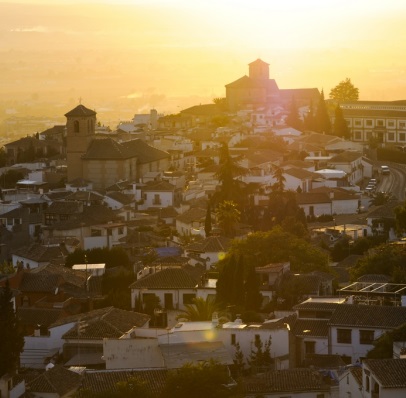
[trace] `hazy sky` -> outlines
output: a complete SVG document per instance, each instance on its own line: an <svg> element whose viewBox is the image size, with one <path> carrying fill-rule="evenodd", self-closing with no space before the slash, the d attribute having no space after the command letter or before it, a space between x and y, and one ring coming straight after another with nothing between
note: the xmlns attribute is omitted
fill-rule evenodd
<svg viewBox="0 0 406 398"><path fill-rule="evenodd" d="M225 95L225 85L248 73L248 64L259 57L270 64L270 77L275 79L280 88L316 87L324 90L327 98L330 89L348 76L359 89L361 100L389 100L406 99L406 53L403 46L406 41L406 0L306 0L262 0L144 0L113 0L109 1L91 0L42 0L0 1L0 52L21 51L25 44L30 53L40 52L52 65L52 55L63 50L79 63L87 67L81 70L93 74L93 79L112 83L121 90L113 90L111 95L142 96L146 93L169 96L195 96L209 97ZM62 82L65 74L61 72L57 77ZM26 33L38 34L35 39ZM74 73L74 65L68 69ZM25 4L18 9L18 3Z"/></svg>

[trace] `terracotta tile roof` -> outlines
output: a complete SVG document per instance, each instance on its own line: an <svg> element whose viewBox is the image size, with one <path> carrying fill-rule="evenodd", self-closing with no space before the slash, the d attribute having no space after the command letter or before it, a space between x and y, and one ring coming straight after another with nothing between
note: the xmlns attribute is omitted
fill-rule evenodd
<svg viewBox="0 0 406 398"><path fill-rule="evenodd" d="M402 202L395 200L390 200L389 202L372 210L372 211L368 213L367 218L370 219L383 219L381 218L390 219L395 219L395 216L394 209L399 206L402 205Z"/></svg>
<svg viewBox="0 0 406 398"><path fill-rule="evenodd" d="M337 142L341 142L341 139L337 137L337 136L313 132L313 133L301 136L296 139L296 142L312 144L317 145L325 145Z"/></svg>
<svg viewBox="0 0 406 398"><path fill-rule="evenodd" d="M198 208L192 208L181 214L179 215L175 218L179 221L183 223L188 224L192 223L194 221L200 221L204 219L206 215L207 210L206 209Z"/></svg>
<svg viewBox="0 0 406 398"><path fill-rule="evenodd" d="M227 252L231 244L231 240L228 238L220 236L213 236L204 239L203 241L190 244L186 248L187 251L195 251L204 253L207 252Z"/></svg>
<svg viewBox="0 0 406 398"><path fill-rule="evenodd" d="M118 370L96 371L86 371L83 377L81 389L83 391L88 390L95 393L104 393L111 390L116 391L117 389L117 383L130 380L132 378L136 377L147 383L151 392L155 395L159 395L164 387L168 371L165 369L157 369L153 370Z"/></svg>
<svg viewBox="0 0 406 398"><path fill-rule="evenodd" d="M58 230L67 230L81 227L82 226L87 226L106 223L118 220L118 217L115 211L103 205L93 204L90 206L83 206L83 213L78 213L68 220L56 223L49 227L50 228Z"/></svg>
<svg viewBox="0 0 406 398"><path fill-rule="evenodd" d="M60 280L60 276L55 274L53 275L40 274L28 272L24 272L20 286L17 288L22 292L46 292L51 293L55 292L56 287L59 285Z"/></svg>
<svg viewBox="0 0 406 398"><path fill-rule="evenodd" d="M196 287L198 282L185 270L181 268L168 268L163 270L147 276L141 279L136 281L130 285L130 288L135 289L147 288L150 289L192 289Z"/></svg>
<svg viewBox="0 0 406 398"><path fill-rule="evenodd" d="M339 355L329 355L311 354L307 354L304 361L305 367L311 367L314 369L338 369L344 367L346 364Z"/></svg>
<svg viewBox="0 0 406 398"><path fill-rule="evenodd" d="M284 173L297 178L300 179L313 179L321 177L317 174L306 170L294 167L292 168L290 168L284 171Z"/></svg>
<svg viewBox="0 0 406 398"><path fill-rule="evenodd" d="M363 275L357 279L357 282L378 283L389 283L392 278L388 275L380 274L365 274Z"/></svg>
<svg viewBox="0 0 406 398"><path fill-rule="evenodd" d="M97 193L92 191L77 191L66 197L67 202L68 201L72 200L73 201L87 201L85 202L94 201L103 201L104 198L103 195Z"/></svg>
<svg viewBox="0 0 406 398"><path fill-rule="evenodd" d="M81 105L79 105L64 115L67 117L73 117L92 116L96 115L96 112L80 104Z"/></svg>
<svg viewBox="0 0 406 398"><path fill-rule="evenodd" d="M291 325L291 329L292 333L296 336L305 337L323 337L328 338L328 320L323 320L301 319L297 319L295 323Z"/></svg>
<svg viewBox="0 0 406 398"><path fill-rule="evenodd" d="M321 391L328 389L324 383L321 375L317 372L307 369L298 369L280 370L272 371L247 378L243 381L244 388L246 392L251 394L256 393L269 393L276 392L280 393Z"/></svg>
<svg viewBox="0 0 406 398"><path fill-rule="evenodd" d="M192 363L196 364L202 361L207 361L213 359L224 365L231 365L234 363L232 357L221 341L206 341L202 342L193 342L173 344L162 344L160 347L167 369L176 369L180 368L187 363Z"/></svg>
<svg viewBox="0 0 406 398"><path fill-rule="evenodd" d="M124 193L117 191L112 191L105 195L108 197L124 205L127 204L129 204L135 201L133 195L124 194Z"/></svg>
<svg viewBox="0 0 406 398"><path fill-rule="evenodd" d="M61 258L65 257L68 253L65 249L60 246L44 246L40 244L34 243L27 246L22 247L14 251L13 254L24 258L38 262L49 262L56 258Z"/></svg>
<svg viewBox="0 0 406 398"><path fill-rule="evenodd" d="M395 328L406 322L406 307L382 306L362 305L342 304L337 306L329 321L329 325L337 326L360 327L371 327L387 329Z"/></svg>
<svg viewBox="0 0 406 398"><path fill-rule="evenodd" d="M237 80L226 85L226 88L239 88L239 89L243 88L248 89L248 88L257 89L265 89L277 92L279 91L276 81L273 79L269 79L265 81L251 78L245 75Z"/></svg>
<svg viewBox="0 0 406 398"><path fill-rule="evenodd" d="M176 188L174 185L168 182L164 181L159 181L157 182L151 182L146 184L142 189L142 191L149 192L159 191L160 192L173 192Z"/></svg>
<svg viewBox="0 0 406 398"><path fill-rule="evenodd" d="M359 386L362 386L362 367L360 366L355 366L350 368L350 372L353 376L355 380Z"/></svg>
<svg viewBox="0 0 406 398"><path fill-rule="evenodd" d="M168 153L153 147L149 145L140 139L136 139L119 143L111 138L103 138L101 139L96 139L92 140L85 155L83 155L82 159L124 159L137 158L137 162L141 164L152 162L171 157Z"/></svg>
<svg viewBox="0 0 406 398"><path fill-rule="evenodd" d="M75 214L82 211L82 206L84 205L78 201L73 201L57 200L59 201L54 201L45 211L44 209L44 214Z"/></svg>
<svg viewBox="0 0 406 398"><path fill-rule="evenodd" d="M346 151L334 156L334 157L329 160L329 163L345 163L352 162L360 158L362 158L362 153L354 151Z"/></svg>
<svg viewBox="0 0 406 398"><path fill-rule="evenodd" d="M114 338L120 338L121 336L135 327L142 327L147 323L150 318L148 315L116 308L112 307L108 307L100 311L92 311L81 317L76 317L76 319L81 321L80 331L76 325L64 334L62 338L69 339L93 339Z"/></svg>
<svg viewBox="0 0 406 398"><path fill-rule="evenodd" d="M55 366L27 383L27 391L33 393L39 393L58 394L58 396L64 396L70 392L75 391L80 386L81 376L77 373L70 371L59 365L55 365Z"/></svg>
<svg viewBox="0 0 406 398"><path fill-rule="evenodd" d="M302 204L308 204L327 203L331 203L331 199L327 193L319 192L309 192L305 193L297 193L296 196L297 202L299 205Z"/></svg>
<svg viewBox="0 0 406 398"><path fill-rule="evenodd" d="M128 159L137 156L131 153L127 148L123 146L119 143L111 138L101 138L99 139L93 139L90 144L85 155L82 156L82 159L88 160L89 159Z"/></svg>
<svg viewBox="0 0 406 398"><path fill-rule="evenodd" d="M369 368L374 375L376 377L383 388L406 388L406 361L402 359L367 359L363 361L364 368Z"/></svg>
<svg viewBox="0 0 406 398"><path fill-rule="evenodd" d="M63 317L64 314L62 309L40 308L31 308L19 307L16 312L18 318L21 324L26 325L39 325L48 327L55 322Z"/></svg>
<svg viewBox="0 0 406 398"><path fill-rule="evenodd" d="M331 312L335 310L340 306L344 304L342 304L325 302L312 301L308 301L299 304L295 306L294 307L295 310L312 310L323 311L327 311Z"/></svg>
<svg viewBox="0 0 406 398"><path fill-rule="evenodd" d="M220 107L216 104L205 104L201 105L196 105L185 109L181 111L181 115L182 114L201 116L212 116L217 115L223 113Z"/></svg>

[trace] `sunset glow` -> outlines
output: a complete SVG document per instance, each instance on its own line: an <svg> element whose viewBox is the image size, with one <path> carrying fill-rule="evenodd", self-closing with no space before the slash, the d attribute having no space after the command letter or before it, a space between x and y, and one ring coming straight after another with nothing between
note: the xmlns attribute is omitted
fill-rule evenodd
<svg viewBox="0 0 406 398"><path fill-rule="evenodd" d="M259 57L270 64L270 74L281 88L316 87L327 92L344 78L349 77L360 90L360 99L396 100L404 97L406 59L401 47L406 38L403 22L406 14L406 2L394 0L386 3L379 1L330 1L312 0L305 2L289 0L284 2L242 1L129 0L125 1L25 1L11 3L0 1L1 35L0 50L3 54L13 51L18 63L28 59L21 53L28 52L32 73L37 71L43 78L30 81L30 75L19 74L13 69L9 76L2 75L1 94L21 95L24 90L32 92L67 90L92 100L97 97L131 98L144 108L161 104L171 113L184 104L179 97L198 97L200 103L225 95L225 85L247 73L247 64ZM88 77L79 92L73 81L82 79L85 73ZM162 102L162 97L178 97L175 102ZM68 71L62 71L61 54ZM14 78L18 84L10 85Z"/></svg>

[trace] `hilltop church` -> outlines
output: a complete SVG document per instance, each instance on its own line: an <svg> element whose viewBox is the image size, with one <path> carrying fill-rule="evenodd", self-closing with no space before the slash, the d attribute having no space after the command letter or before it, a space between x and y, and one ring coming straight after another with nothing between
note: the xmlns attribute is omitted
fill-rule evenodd
<svg viewBox="0 0 406 398"><path fill-rule="evenodd" d="M298 106L309 106L311 102L317 104L321 95L317 88L289 89L279 89L275 80L269 78L269 64L257 58L257 60L249 64L249 74L242 77L233 82L226 85L226 97L229 109L233 111L241 109L256 109L269 106L280 105L285 107L289 106L293 98Z"/></svg>
<svg viewBox="0 0 406 398"><path fill-rule="evenodd" d="M96 119L96 112L80 104L65 115L67 119L67 156L68 184L78 179L89 181L93 183L93 189L102 190L118 181L126 180L136 182L148 171L163 171L169 168L170 162L170 155L149 145L140 139L136 139L120 143L111 138L98 138L95 133Z"/></svg>

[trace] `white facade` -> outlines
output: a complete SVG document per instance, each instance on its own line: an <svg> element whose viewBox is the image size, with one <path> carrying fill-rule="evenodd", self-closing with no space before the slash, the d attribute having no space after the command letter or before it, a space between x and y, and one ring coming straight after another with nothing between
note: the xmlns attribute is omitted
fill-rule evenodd
<svg viewBox="0 0 406 398"><path fill-rule="evenodd" d="M75 325L75 321L58 326L49 329L49 334L46 336L24 336L24 346L23 351L20 355L20 363L21 367L43 369L45 368L44 359L51 351L55 351L62 352L63 345L65 342L62 338L63 335Z"/></svg>
<svg viewBox="0 0 406 398"><path fill-rule="evenodd" d="M380 337L384 333L388 331L384 329L374 329L370 327L353 327L332 325L330 328L330 334L331 338L330 345L330 354L335 354L350 357L351 359L351 363L355 363L366 356L367 352L373 348L373 341Z"/></svg>

